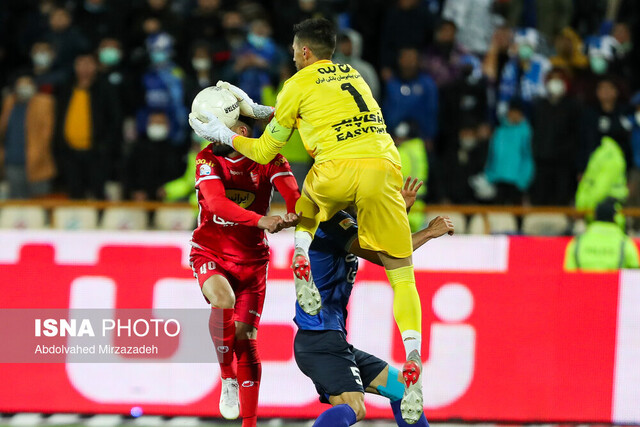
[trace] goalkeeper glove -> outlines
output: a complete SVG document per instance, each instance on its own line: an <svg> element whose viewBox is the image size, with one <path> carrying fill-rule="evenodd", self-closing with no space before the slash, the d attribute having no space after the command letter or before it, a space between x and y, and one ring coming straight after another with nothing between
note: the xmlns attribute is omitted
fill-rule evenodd
<svg viewBox="0 0 640 427"><path fill-rule="evenodd" d="M256 119L262 119L260 120L268 119L273 114L275 110L273 107L261 105L256 103L241 89L225 81L218 81L216 86L226 89L233 93L238 101L240 109L242 115Z"/></svg>
<svg viewBox="0 0 640 427"><path fill-rule="evenodd" d="M211 112L204 111L200 113L205 116L208 122L203 122L193 113L189 113L189 122L191 127L198 136L212 142L218 142L233 147L233 138L237 136L237 134L229 129Z"/></svg>

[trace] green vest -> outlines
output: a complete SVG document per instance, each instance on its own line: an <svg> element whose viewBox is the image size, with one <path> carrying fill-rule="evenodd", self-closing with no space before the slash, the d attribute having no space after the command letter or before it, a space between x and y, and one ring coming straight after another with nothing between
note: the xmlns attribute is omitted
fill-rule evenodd
<svg viewBox="0 0 640 427"><path fill-rule="evenodd" d="M427 217L424 212L425 204L423 200L427 192L428 166L428 162L427 153L422 139L415 138L404 142L398 147L402 166L401 171L405 180L409 176L423 181L423 185L418 192L418 196L408 216L412 232L420 230L423 226Z"/></svg>
<svg viewBox="0 0 640 427"><path fill-rule="evenodd" d="M639 264L638 257L638 250L633 242L620 228L617 224L611 222L595 221L588 226L585 233L573 238L566 249L565 258L565 270L611 271L623 268L638 268Z"/></svg>
<svg viewBox="0 0 640 427"><path fill-rule="evenodd" d="M601 144L591 155L586 169L577 189L576 196L576 208L579 210L594 210L601 201L610 196L622 201L626 200L628 193L626 174L626 163L624 154L617 143L612 139L608 137L603 137ZM589 220L593 217L589 215L587 219Z"/></svg>

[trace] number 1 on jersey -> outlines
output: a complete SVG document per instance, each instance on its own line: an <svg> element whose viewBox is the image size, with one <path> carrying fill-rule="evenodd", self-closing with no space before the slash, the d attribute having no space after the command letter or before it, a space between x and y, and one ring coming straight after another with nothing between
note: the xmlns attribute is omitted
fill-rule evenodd
<svg viewBox="0 0 640 427"><path fill-rule="evenodd" d="M353 97L356 104L361 112L369 112L368 107L362 96L352 84L347 82L341 85L341 89L344 91L348 91Z"/></svg>

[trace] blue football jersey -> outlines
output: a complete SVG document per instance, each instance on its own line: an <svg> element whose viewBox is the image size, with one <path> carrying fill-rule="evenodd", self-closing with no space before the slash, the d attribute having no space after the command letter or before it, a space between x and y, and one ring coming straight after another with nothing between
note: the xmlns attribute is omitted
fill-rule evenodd
<svg viewBox="0 0 640 427"><path fill-rule="evenodd" d="M355 279L358 266L358 258L347 251L357 236L357 226L355 220L344 211L340 211L329 220L320 224L309 250L309 255L312 275L321 296L322 308L319 314L314 316L306 314L296 301L296 314L293 321L303 330L339 330L346 333L347 306Z"/></svg>

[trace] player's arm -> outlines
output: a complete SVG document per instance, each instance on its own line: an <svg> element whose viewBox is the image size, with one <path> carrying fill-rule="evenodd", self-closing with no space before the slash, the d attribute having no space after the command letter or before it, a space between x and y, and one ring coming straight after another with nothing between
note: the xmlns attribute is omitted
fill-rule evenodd
<svg viewBox="0 0 640 427"><path fill-rule="evenodd" d="M284 199L288 213L296 213L295 208L296 202L300 197L300 193L297 182L291 170L289 163L285 157L278 154L270 164L269 171L270 180Z"/></svg>
<svg viewBox="0 0 640 427"><path fill-rule="evenodd" d="M454 231L454 227L449 217L438 216L431 220L427 227L412 234L412 240L413 250L416 250L429 241L447 234L453 235ZM357 238L352 243L349 252L368 261L381 266L383 265L377 252L362 248Z"/></svg>
<svg viewBox="0 0 640 427"><path fill-rule="evenodd" d="M565 251L564 266L564 271L577 271L577 263L575 254L576 248L576 238L572 238L567 247Z"/></svg>
<svg viewBox="0 0 640 427"><path fill-rule="evenodd" d="M197 184L211 212L223 219L247 226L254 226L268 231L274 233L281 230L283 221L280 216L263 216L241 207L226 197L225 190L219 179L210 179Z"/></svg>

